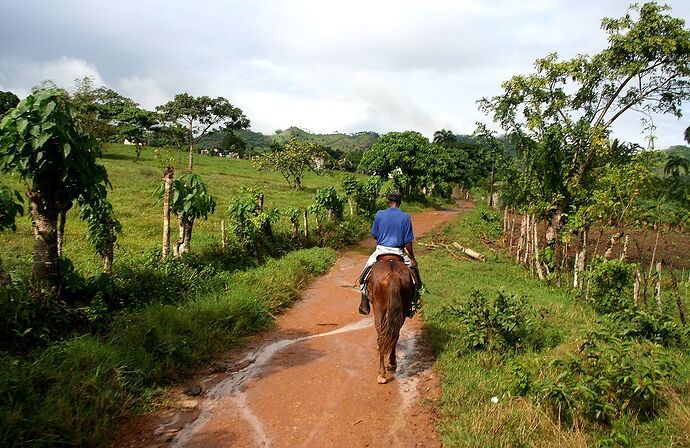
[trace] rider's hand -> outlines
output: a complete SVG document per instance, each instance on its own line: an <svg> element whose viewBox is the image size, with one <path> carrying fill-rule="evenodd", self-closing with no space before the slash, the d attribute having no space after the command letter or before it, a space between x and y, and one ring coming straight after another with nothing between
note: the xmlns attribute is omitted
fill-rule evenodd
<svg viewBox="0 0 690 448"><path fill-rule="evenodd" d="M409 265L413 268L416 268L418 265L417 261L415 260L417 259L411 259L411 264Z"/></svg>

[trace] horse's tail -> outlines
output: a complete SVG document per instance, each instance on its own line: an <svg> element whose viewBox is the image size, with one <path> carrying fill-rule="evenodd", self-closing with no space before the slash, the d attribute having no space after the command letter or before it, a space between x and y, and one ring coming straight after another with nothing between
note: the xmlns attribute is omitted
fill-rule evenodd
<svg viewBox="0 0 690 448"><path fill-rule="evenodd" d="M401 279L394 275L388 277L387 299L388 301L386 314L382 318L382 327L378 339L379 352L386 356L394 349L398 339L400 330L403 325L405 317L403 308L401 284Z"/></svg>

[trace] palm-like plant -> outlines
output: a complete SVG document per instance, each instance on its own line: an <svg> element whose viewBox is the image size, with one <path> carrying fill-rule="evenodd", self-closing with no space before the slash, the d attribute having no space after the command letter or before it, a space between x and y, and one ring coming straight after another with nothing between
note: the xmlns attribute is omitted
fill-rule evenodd
<svg viewBox="0 0 690 448"><path fill-rule="evenodd" d="M434 132L433 141L436 144L445 148L450 148L454 146L457 140L453 132L449 130L444 129Z"/></svg>
<svg viewBox="0 0 690 448"><path fill-rule="evenodd" d="M686 175L688 174L690 167L690 163L687 159L680 155L676 154L670 154L667 159L666 163L664 167L664 174L669 176L669 174L673 177L678 177L682 168Z"/></svg>

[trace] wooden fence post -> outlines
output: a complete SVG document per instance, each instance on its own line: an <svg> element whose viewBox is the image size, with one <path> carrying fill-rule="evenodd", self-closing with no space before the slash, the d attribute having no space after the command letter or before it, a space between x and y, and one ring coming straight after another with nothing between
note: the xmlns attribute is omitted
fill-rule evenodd
<svg viewBox="0 0 690 448"><path fill-rule="evenodd" d="M308 238L309 236L308 214L308 210L305 208L303 215L304 230L304 234L305 238Z"/></svg>

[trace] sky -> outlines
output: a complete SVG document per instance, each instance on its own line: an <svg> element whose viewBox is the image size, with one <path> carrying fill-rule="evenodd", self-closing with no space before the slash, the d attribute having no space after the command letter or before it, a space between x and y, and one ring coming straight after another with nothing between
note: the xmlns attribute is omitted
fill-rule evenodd
<svg viewBox="0 0 690 448"><path fill-rule="evenodd" d="M478 121L491 124L491 118L478 110L477 99L501 94L500 83L515 75L532 73L534 60L555 51L563 58L600 52L606 45L606 35L599 27L602 17L622 17L630 2L617 0L457 0L453 1L365 0L215 0L181 1L171 0L0 0L0 90L12 91L21 98L46 78L69 90L74 87L74 79L87 76L151 109L172 99L176 93L225 97L251 120L251 130L268 134L293 126L317 133L373 131L381 133L414 129L431 138L435 130L448 129L458 134L472 134ZM683 104L684 118L655 117L657 149L684 143L683 132L690 123L690 104ZM644 144L639 115L634 114L614 126L614 138ZM670 0L671 14L690 22L690 1Z"/></svg>

